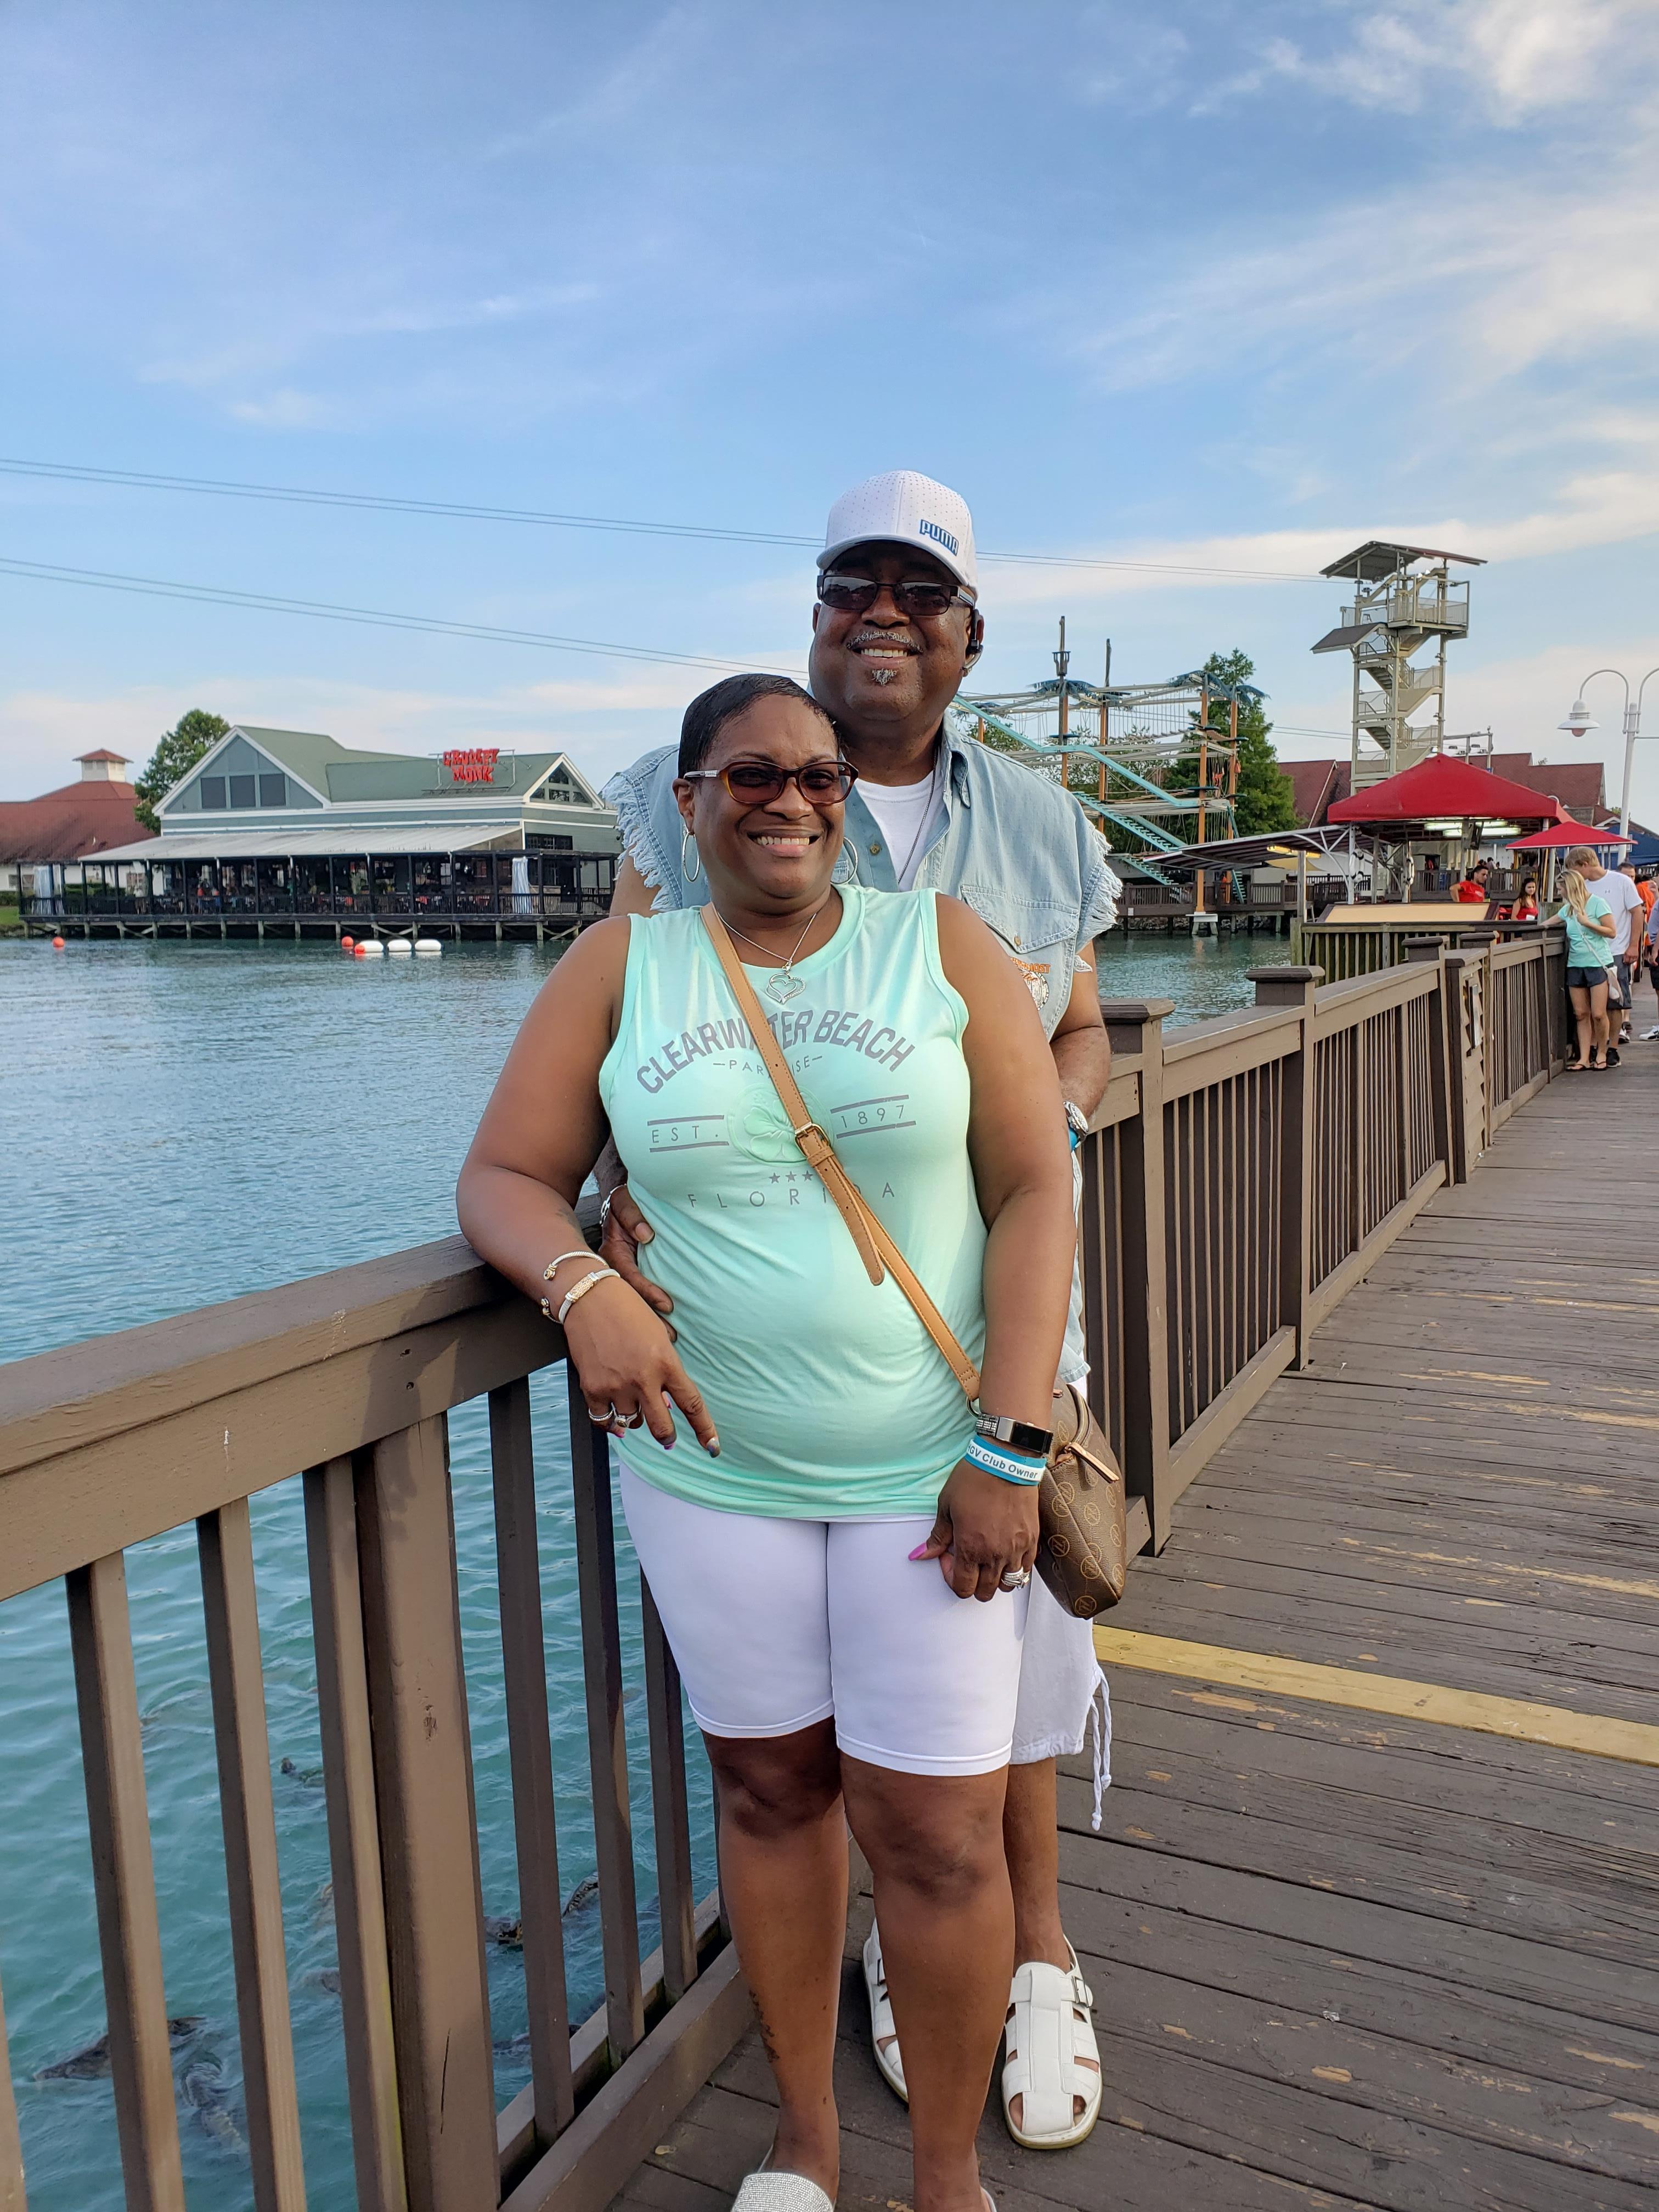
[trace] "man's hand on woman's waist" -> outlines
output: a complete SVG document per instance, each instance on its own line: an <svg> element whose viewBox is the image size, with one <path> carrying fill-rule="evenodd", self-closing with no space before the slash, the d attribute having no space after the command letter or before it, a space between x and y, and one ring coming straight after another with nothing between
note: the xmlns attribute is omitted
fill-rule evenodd
<svg viewBox="0 0 1659 2212"><path fill-rule="evenodd" d="M672 1297L641 1272L638 1261L638 1245L651 1242L653 1233L632 1197L626 1181L627 1170L612 1141L608 1139L593 1171L602 1198L605 1221L599 1254L658 1315L667 1316L672 1310Z"/></svg>

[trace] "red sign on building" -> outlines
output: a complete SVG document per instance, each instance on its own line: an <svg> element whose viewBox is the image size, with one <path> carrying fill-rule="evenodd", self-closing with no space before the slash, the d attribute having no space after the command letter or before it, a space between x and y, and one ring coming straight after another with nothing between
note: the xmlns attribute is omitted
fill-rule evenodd
<svg viewBox="0 0 1659 2212"><path fill-rule="evenodd" d="M493 781L495 766L499 756L499 749L468 749L445 751L441 757L442 764L449 772L454 783L489 783Z"/></svg>

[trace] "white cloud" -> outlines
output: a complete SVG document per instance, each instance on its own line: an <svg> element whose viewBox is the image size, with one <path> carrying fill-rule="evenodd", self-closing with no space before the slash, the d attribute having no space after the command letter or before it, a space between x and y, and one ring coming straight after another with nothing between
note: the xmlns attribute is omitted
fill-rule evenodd
<svg viewBox="0 0 1659 2212"><path fill-rule="evenodd" d="M1396 5L1360 15L1348 44L1315 52L1285 37L1268 40L1256 64L1204 98L1200 106L1207 112L1278 80L1298 81L1321 94L1367 108L1414 113L1431 107L1460 85L1499 124L1515 125L1545 110L1607 96L1611 82L1653 58L1659 47L1659 27L1650 0L1396 0Z"/></svg>
<svg viewBox="0 0 1659 2212"><path fill-rule="evenodd" d="M1305 370L1311 353L1373 372L1455 359L1458 393L1552 362L1650 360L1659 322L1659 146L1634 146L1626 167L1576 189L1557 176L1528 185L1464 185L1448 204L1421 189L1350 205L1250 252L1229 237L1210 240L1187 270L1076 349L1107 389L1133 389L1208 375L1237 379L1243 362L1296 359Z"/></svg>
<svg viewBox="0 0 1659 2212"><path fill-rule="evenodd" d="M1124 546L1079 550L1079 565L1025 565L986 561L983 595L988 608L1114 599L1130 594L1206 590L1283 588L1287 578L1316 579L1319 571L1355 545L1372 538L1449 549L1493 563L1571 552L1659 535L1659 466L1582 473L1566 479L1551 505L1508 516L1470 514L1389 520L1372 514L1320 527L1152 541ZM1089 560L1147 562L1145 568L1085 566Z"/></svg>
<svg viewBox="0 0 1659 2212"><path fill-rule="evenodd" d="M240 399L230 403L228 411L234 419L262 428L289 430L325 427L340 418L338 404L318 394L301 392L286 386L258 399Z"/></svg>

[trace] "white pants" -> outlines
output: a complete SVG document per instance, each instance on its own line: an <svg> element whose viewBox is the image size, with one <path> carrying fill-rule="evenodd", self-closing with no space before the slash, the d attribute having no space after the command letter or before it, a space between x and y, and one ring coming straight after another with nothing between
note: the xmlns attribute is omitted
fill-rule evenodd
<svg viewBox="0 0 1659 2212"><path fill-rule="evenodd" d="M934 1516L884 1521L802 1521L715 1511L655 1489L622 1467L621 1498L631 1539L661 1616L697 1725L712 1736L742 1739L783 1736L832 1717L841 1751L878 1767L914 1774L969 1776L1006 1765L1013 1740L1029 1590L1000 1593L988 1602L958 1599L945 1583L937 1560L913 1561L907 1555L930 1534Z"/></svg>

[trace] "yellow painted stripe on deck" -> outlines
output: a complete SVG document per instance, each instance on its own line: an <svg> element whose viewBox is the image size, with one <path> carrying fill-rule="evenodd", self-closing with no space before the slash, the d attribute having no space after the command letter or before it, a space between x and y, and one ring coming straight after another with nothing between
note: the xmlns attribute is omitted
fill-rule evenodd
<svg viewBox="0 0 1659 2212"><path fill-rule="evenodd" d="M1659 1727L1521 1700L1097 1625L1094 1630L1095 1648L1103 1668L1122 1667L1444 1725L1659 1768Z"/></svg>

